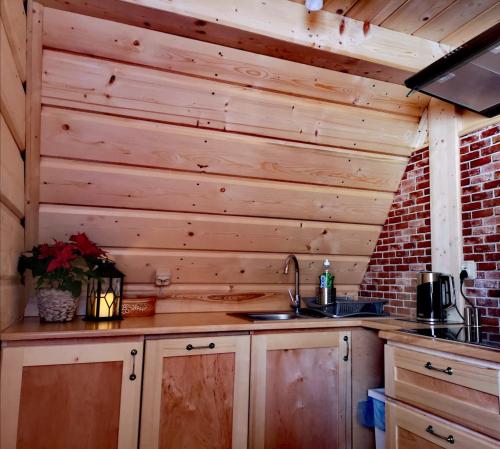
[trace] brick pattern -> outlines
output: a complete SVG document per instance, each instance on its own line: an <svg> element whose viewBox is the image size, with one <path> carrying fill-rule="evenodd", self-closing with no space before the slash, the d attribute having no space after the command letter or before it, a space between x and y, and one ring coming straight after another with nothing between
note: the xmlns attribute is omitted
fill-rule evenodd
<svg viewBox="0 0 500 449"><path fill-rule="evenodd" d="M360 289L360 296L389 299L385 311L415 317L416 295L416 271L431 270L431 259L428 149L422 149L412 154L380 236ZM500 126L493 126L462 137L461 142L461 171L463 215L464 259L477 261L478 279L466 282L465 294L474 298L475 305L482 308L483 324L500 325Z"/></svg>
<svg viewBox="0 0 500 449"><path fill-rule="evenodd" d="M429 152L427 148L412 153L406 169L373 254L360 289L360 296L389 299L389 303L384 307L387 312L414 317L416 302L416 272L431 269L430 215Z"/></svg>
<svg viewBox="0 0 500 449"><path fill-rule="evenodd" d="M464 259L477 261L477 279L465 281L465 293L472 298L475 305L481 308L484 324L500 326L500 126L494 126L466 136L461 141L462 214L463 222L464 250Z"/></svg>

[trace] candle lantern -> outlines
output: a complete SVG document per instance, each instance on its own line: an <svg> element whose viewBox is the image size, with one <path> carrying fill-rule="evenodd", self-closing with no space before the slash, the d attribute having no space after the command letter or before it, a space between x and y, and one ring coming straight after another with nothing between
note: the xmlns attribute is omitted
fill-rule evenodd
<svg viewBox="0 0 500 449"><path fill-rule="evenodd" d="M87 292L86 313L85 320L94 321L122 320L123 280L125 275L117 269L114 263L108 262L99 266L96 272L96 276L89 279L87 287Z"/></svg>

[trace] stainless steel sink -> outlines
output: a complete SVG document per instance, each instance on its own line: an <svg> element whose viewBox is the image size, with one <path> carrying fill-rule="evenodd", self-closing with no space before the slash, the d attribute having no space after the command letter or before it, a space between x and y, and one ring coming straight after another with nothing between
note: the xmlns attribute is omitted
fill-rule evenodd
<svg viewBox="0 0 500 449"><path fill-rule="evenodd" d="M270 321L291 320L302 319L321 318L325 318L324 315L313 310L304 309L300 309L298 313L291 311L265 312L253 312L231 313L229 315L238 317L246 319L252 321Z"/></svg>

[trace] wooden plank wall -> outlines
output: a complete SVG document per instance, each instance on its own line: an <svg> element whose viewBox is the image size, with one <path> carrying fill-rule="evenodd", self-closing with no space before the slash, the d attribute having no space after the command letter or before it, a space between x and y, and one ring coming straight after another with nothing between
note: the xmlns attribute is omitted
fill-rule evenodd
<svg viewBox="0 0 500 449"><path fill-rule="evenodd" d="M162 33L45 7L43 17L43 45L39 241L66 237L81 230L110 251L126 274L128 293L152 293L155 270L162 267L172 272L172 283L157 310L161 312L276 308L285 306L294 275L282 275L283 262L288 252L299 255L305 294L312 294L325 257L331 258L339 293L356 293L410 154L426 99L418 94L407 99L404 87Z"/></svg>
<svg viewBox="0 0 500 449"><path fill-rule="evenodd" d="M24 169L23 154L26 146L25 131L25 92L23 84L26 80L26 16L22 0L0 0L0 104L1 108L0 115L0 329L3 329L22 316L24 308L24 291L19 282L17 272L17 260L20 253L24 248L24 229L22 223L24 216Z"/></svg>

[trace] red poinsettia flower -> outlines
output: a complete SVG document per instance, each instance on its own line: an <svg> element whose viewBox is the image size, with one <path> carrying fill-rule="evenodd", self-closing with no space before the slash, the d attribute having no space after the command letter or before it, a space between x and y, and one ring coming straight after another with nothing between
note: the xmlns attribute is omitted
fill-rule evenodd
<svg viewBox="0 0 500 449"><path fill-rule="evenodd" d="M40 252L39 258L42 259L53 257L56 257L58 253L62 251L62 249L68 244L64 244L66 243L60 241L54 240L54 244L53 245L43 244L39 246L39 254Z"/></svg>
<svg viewBox="0 0 500 449"><path fill-rule="evenodd" d="M106 253L87 237L85 233L79 233L70 237L70 241L74 242L76 246L76 249L80 252L82 256L99 257L106 254Z"/></svg>
<svg viewBox="0 0 500 449"><path fill-rule="evenodd" d="M55 255L54 247L52 247L47 244L41 244L39 248L39 259L43 259Z"/></svg>
<svg viewBox="0 0 500 449"><path fill-rule="evenodd" d="M57 250L57 252L54 259L50 261L47 268L47 272L51 272L59 268L71 269L70 261L75 259L79 256L74 252L74 247L69 244L65 244L61 242L57 242L54 246Z"/></svg>

